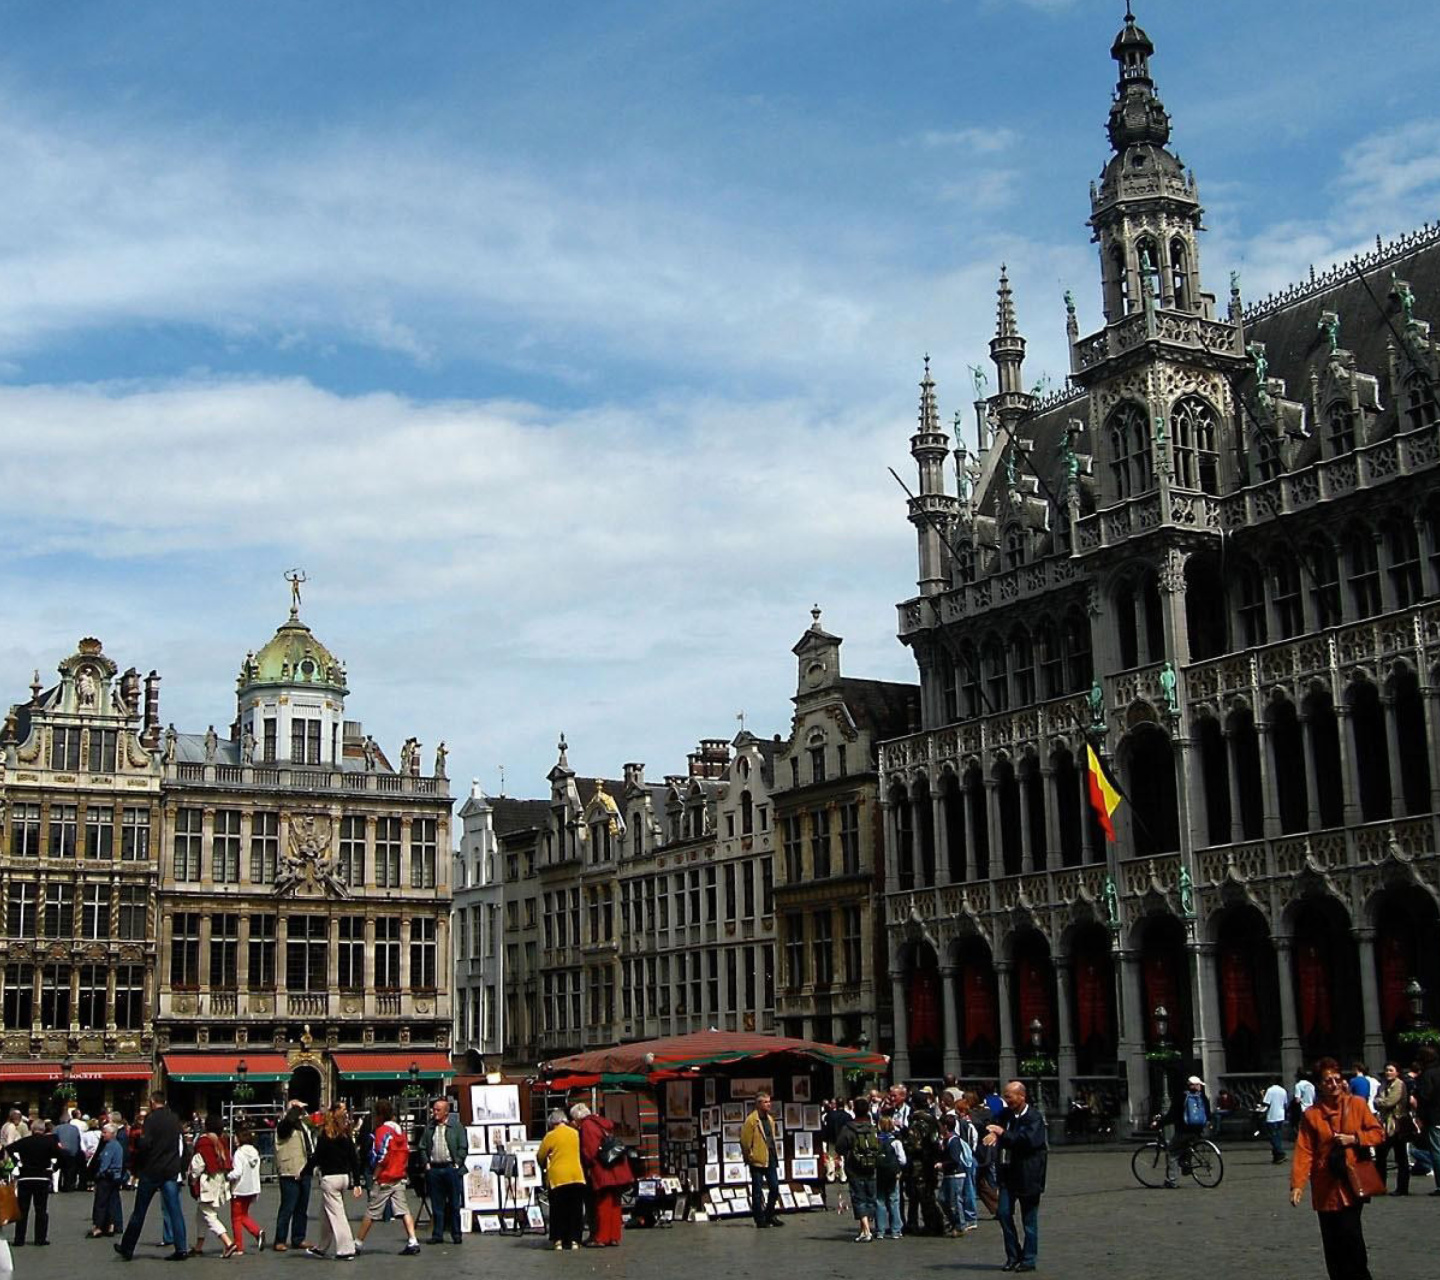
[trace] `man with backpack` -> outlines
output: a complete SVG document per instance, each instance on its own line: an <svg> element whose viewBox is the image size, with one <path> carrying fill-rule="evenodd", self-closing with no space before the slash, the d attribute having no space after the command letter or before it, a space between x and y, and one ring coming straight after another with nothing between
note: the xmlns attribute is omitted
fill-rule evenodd
<svg viewBox="0 0 1440 1280"><path fill-rule="evenodd" d="M355 1236L356 1252L360 1250L375 1221L382 1220L388 1205L401 1219L407 1234L407 1243L401 1255L414 1256L421 1252L412 1215L405 1194L410 1154L408 1137L403 1127L395 1121L391 1104L384 1098L374 1104L373 1113L377 1125L371 1159L374 1173L374 1179L367 1204L367 1214Z"/></svg>
<svg viewBox="0 0 1440 1280"><path fill-rule="evenodd" d="M1166 1178L1163 1187L1173 1189L1178 1185L1178 1178L1182 1172L1188 1172L1190 1146L1202 1137L1211 1119L1212 1108L1202 1080L1193 1074L1187 1079L1185 1091L1175 1098L1162 1123L1168 1127L1171 1135L1168 1145Z"/></svg>
<svg viewBox="0 0 1440 1280"><path fill-rule="evenodd" d="M875 1237L872 1229L876 1216L877 1174L881 1153L879 1135L871 1119L868 1099L857 1098L854 1103L854 1119L847 1124L837 1139L837 1152L845 1162L853 1212L859 1226L856 1242L871 1242Z"/></svg>
<svg viewBox="0 0 1440 1280"><path fill-rule="evenodd" d="M939 1124L932 1112L923 1106L912 1106L903 1137L907 1158L903 1182L905 1193L906 1233L936 1235L943 1231L941 1210L938 1201L938 1165L942 1158Z"/></svg>
<svg viewBox="0 0 1440 1280"><path fill-rule="evenodd" d="M960 1237L976 1219L973 1192L967 1197L970 1206L968 1217L966 1210L967 1199L966 1190L973 1180L975 1170L974 1151L974 1131L968 1120L964 1119L965 1133L960 1132L962 1117L951 1110L943 1115L940 1122L943 1155L940 1172L942 1176L943 1197L942 1204L950 1223L946 1234L953 1238Z"/></svg>

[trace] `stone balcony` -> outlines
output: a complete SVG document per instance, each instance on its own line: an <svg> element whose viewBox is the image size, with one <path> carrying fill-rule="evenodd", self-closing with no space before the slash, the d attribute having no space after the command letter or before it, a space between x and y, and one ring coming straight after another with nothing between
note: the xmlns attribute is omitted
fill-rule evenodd
<svg viewBox="0 0 1440 1280"><path fill-rule="evenodd" d="M375 772L348 772L340 770L283 765L238 765L179 761L163 765L165 782L232 789L282 790L315 793L332 793L449 798L449 778Z"/></svg>

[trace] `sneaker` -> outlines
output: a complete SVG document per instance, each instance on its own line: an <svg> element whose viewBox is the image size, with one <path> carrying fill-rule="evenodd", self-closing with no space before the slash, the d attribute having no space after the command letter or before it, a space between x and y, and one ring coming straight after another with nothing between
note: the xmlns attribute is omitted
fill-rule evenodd
<svg viewBox="0 0 1440 1280"><path fill-rule="evenodd" d="M265 1233L262 1229L256 1238L256 1244L257 1252L263 1252L265 1248L265 1244L266 1240Z"/></svg>
<svg viewBox="0 0 1440 1280"><path fill-rule="evenodd" d="M855 1238L855 1242L869 1242L873 1240L873 1236L869 1231L859 1233Z"/></svg>
<svg viewBox="0 0 1440 1280"><path fill-rule="evenodd" d="M578 1250L579 1246L578 1242L571 1241L567 1246L567 1250L573 1251Z"/></svg>
<svg viewBox="0 0 1440 1280"><path fill-rule="evenodd" d="M312 1258L319 1259L325 1259L327 1255L324 1251L313 1246L305 1248L306 1255Z"/></svg>
<svg viewBox="0 0 1440 1280"><path fill-rule="evenodd" d="M562 1251L565 1247L564 1242L557 1241L552 1246L553 1251Z"/></svg>
<svg viewBox="0 0 1440 1280"><path fill-rule="evenodd" d="M335 1260L338 1262L352 1261L356 1258L354 1253L345 1255L337 1254Z"/></svg>
<svg viewBox="0 0 1440 1280"><path fill-rule="evenodd" d="M420 1244L417 1242L409 1243L400 1251L400 1256L412 1256L419 1255L422 1251Z"/></svg>

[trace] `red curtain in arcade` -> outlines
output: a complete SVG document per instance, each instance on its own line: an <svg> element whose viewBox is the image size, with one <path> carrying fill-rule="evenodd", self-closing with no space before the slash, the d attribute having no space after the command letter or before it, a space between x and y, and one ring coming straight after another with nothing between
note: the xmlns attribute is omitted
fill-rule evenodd
<svg viewBox="0 0 1440 1280"><path fill-rule="evenodd" d="M1158 1041L1159 1037L1154 1018L1154 1011L1157 1006L1164 1006L1169 1014L1170 1022L1169 1035L1173 1037L1178 1026L1178 1008L1174 978L1168 956L1156 954L1145 958L1143 965L1144 983L1146 994L1146 1018L1151 1041Z"/></svg>
<svg viewBox="0 0 1440 1280"><path fill-rule="evenodd" d="M935 1047L940 1044L940 996L938 971L934 969L918 969L911 974L909 994L909 1011L908 1022L909 1044L911 1048Z"/></svg>
<svg viewBox="0 0 1440 1280"><path fill-rule="evenodd" d="M980 1042L993 1046L998 1046L998 1032L995 1006L992 991L989 966L966 962L961 968L962 996L964 1023L964 1038L967 1050Z"/></svg>
<svg viewBox="0 0 1440 1280"><path fill-rule="evenodd" d="M1408 1027L1410 1016L1405 990L1411 969L1403 941L1392 933L1379 938L1378 952L1380 996L1383 1028L1388 1031Z"/></svg>
<svg viewBox="0 0 1440 1280"><path fill-rule="evenodd" d="M1223 1036L1230 1040L1243 1030L1259 1036L1260 1022L1253 971L1242 951L1235 947L1224 947L1220 953L1220 977L1222 1004Z"/></svg>
<svg viewBox="0 0 1440 1280"><path fill-rule="evenodd" d="M1112 976L1108 968L1089 958L1081 958L1075 965L1077 1044L1086 1045L1093 1037L1108 1042L1112 1037Z"/></svg>
<svg viewBox="0 0 1440 1280"><path fill-rule="evenodd" d="M1313 942L1305 942L1298 946L1295 952L1301 1035L1307 1038L1317 1035L1327 1036L1332 1032L1331 989L1330 977L1323 953L1319 945Z"/></svg>
<svg viewBox="0 0 1440 1280"><path fill-rule="evenodd" d="M1044 1029L1046 1043L1055 1042L1057 1029L1051 1008L1048 967L1032 956L1023 956L1017 966L1020 1025L1015 1032L1022 1045L1029 1045L1029 1028L1032 1021L1038 1018Z"/></svg>

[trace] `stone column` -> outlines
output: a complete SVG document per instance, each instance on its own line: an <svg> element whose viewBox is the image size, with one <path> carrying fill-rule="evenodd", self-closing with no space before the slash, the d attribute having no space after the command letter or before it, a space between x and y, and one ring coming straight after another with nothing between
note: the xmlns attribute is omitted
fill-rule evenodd
<svg viewBox="0 0 1440 1280"><path fill-rule="evenodd" d="M1281 1022L1281 1054L1283 1078L1288 1085L1302 1065L1303 1057L1297 1014L1291 937L1277 934L1273 939L1276 956Z"/></svg>
<svg viewBox="0 0 1440 1280"><path fill-rule="evenodd" d="M116 1010L115 1006L117 983L117 977L115 967L111 965L107 966L106 979L105 1012L106 1030L113 1033L117 1030ZM3 1002L3 980L0 980L0 1002Z"/></svg>
<svg viewBox="0 0 1440 1280"><path fill-rule="evenodd" d="M1392 819L1398 819L1407 814L1401 765L1401 753L1398 722L1394 696L1383 696L1381 700L1386 728L1387 751Z"/></svg>
<svg viewBox="0 0 1440 1280"><path fill-rule="evenodd" d="M1260 769L1263 818L1262 833L1267 838L1273 839L1281 835L1281 827L1276 780L1276 767L1273 755L1273 736L1269 722L1257 717L1255 721Z"/></svg>
<svg viewBox="0 0 1440 1280"><path fill-rule="evenodd" d="M248 912L241 911L239 918L237 945L237 1012L244 1017L244 1008L239 998L249 989L249 950L250 916Z"/></svg>
<svg viewBox="0 0 1440 1280"><path fill-rule="evenodd" d="M212 934L212 914L204 911L200 917L200 931L198 964L199 986L202 992L208 992L210 987L210 946Z"/></svg>
<svg viewBox="0 0 1440 1280"><path fill-rule="evenodd" d="M1245 837L1236 748L1232 731L1226 727L1222 733L1226 748L1227 772L1230 799L1231 821L1230 843L1235 844L1242 843Z"/></svg>
<svg viewBox="0 0 1440 1280"><path fill-rule="evenodd" d="M1117 953L1118 962L1116 969L1120 988L1118 1053L1127 1077L1130 1117L1131 1124L1142 1123L1155 1108L1149 1097L1149 1080L1148 1065L1144 1057L1146 1029L1143 1001L1143 987L1139 952L1124 950Z"/></svg>
<svg viewBox="0 0 1440 1280"><path fill-rule="evenodd" d="M983 780L987 825L987 859L983 874L985 878L991 879L1004 874L1003 849L1003 842L998 800L998 785L995 779L987 773Z"/></svg>
<svg viewBox="0 0 1440 1280"><path fill-rule="evenodd" d="M931 794L933 840L934 846L935 883L940 886L951 883L949 860L949 832L942 774L938 786Z"/></svg>
<svg viewBox="0 0 1440 1280"><path fill-rule="evenodd" d="M1018 1070L1018 1058L1015 1035L1011 985L1012 965L1008 962L997 962L993 965L997 981L999 1024L999 1070L1003 1081L1015 1078Z"/></svg>
<svg viewBox="0 0 1440 1280"><path fill-rule="evenodd" d="M1370 1064L1384 1061L1386 1053L1384 1038L1380 1022L1380 1003L1374 941L1375 931L1372 927L1362 926L1351 931L1356 941L1361 982L1365 1061Z"/></svg>
<svg viewBox="0 0 1440 1280"><path fill-rule="evenodd" d="M1021 843L1022 847L1021 872L1028 875L1036 870L1029 800L1031 788L1036 782L1027 773L1016 769L1016 779L1019 798Z"/></svg>
<svg viewBox="0 0 1440 1280"><path fill-rule="evenodd" d="M892 969L890 973L892 992L892 1017L894 1029L894 1044L891 1062L891 1080L897 1083L906 1081L910 1074L908 1039L908 1008L904 969Z"/></svg>
<svg viewBox="0 0 1440 1280"><path fill-rule="evenodd" d="M1057 1026L1055 1030L1057 1049L1057 1105L1063 1113L1069 1089L1077 1070L1074 1021L1072 1003L1072 964L1069 956L1055 958L1057 1005Z"/></svg>
<svg viewBox="0 0 1440 1280"><path fill-rule="evenodd" d="M1053 766L1046 764L1040 767L1041 786L1045 801L1045 851L1044 866L1047 871L1058 870L1061 864L1061 844L1059 828L1059 793Z"/></svg>
<svg viewBox="0 0 1440 1280"><path fill-rule="evenodd" d="M888 798L888 794L883 791L881 800L884 840L884 855L885 883L892 892L900 889L898 873L898 858L899 836L894 807ZM784 864L783 859L777 859L782 869L781 883L787 882L789 877L783 874Z"/></svg>
<svg viewBox="0 0 1440 1280"><path fill-rule="evenodd" d="M1343 822L1346 827L1358 825L1361 820L1360 790L1356 746L1354 741L1351 708L1342 702L1338 702L1335 707L1336 712L1344 803Z"/></svg>
<svg viewBox="0 0 1440 1280"><path fill-rule="evenodd" d="M1218 1080L1225 1067L1225 1061L1216 968L1215 944L1206 942L1193 942L1188 945L1192 958L1192 1005L1195 1011L1194 1036L1194 1053L1201 1063L1201 1076L1208 1081Z"/></svg>
<svg viewBox="0 0 1440 1280"><path fill-rule="evenodd" d="M1440 691L1430 685L1421 685L1422 704L1424 711L1428 749L1430 806L1432 813L1440 813Z"/></svg>
<svg viewBox="0 0 1440 1280"><path fill-rule="evenodd" d="M1322 818L1319 803L1320 794L1314 738L1313 719L1307 714L1302 714L1298 717L1301 727L1307 789L1307 798L1306 809L1308 830L1315 831L1321 829Z"/></svg>
<svg viewBox="0 0 1440 1280"><path fill-rule="evenodd" d="M1083 756L1078 761L1077 775L1080 795L1079 814L1081 828L1082 864L1090 864L1097 860L1094 848L1094 838L1086 763Z"/></svg>
<svg viewBox="0 0 1440 1280"><path fill-rule="evenodd" d="M942 1005L944 1036L942 1069L944 1073L958 1076L961 1072L961 1050L960 1041L957 978L958 968L953 965L942 965L939 971L942 990Z"/></svg>
<svg viewBox="0 0 1440 1280"><path fill-rule="evenodd" d="M980 872L977 848L973 805L979 801L972 793L970 788L962 783L961 794L965 835L964 866L964 878L968 883L980 878Z"/></svg>

